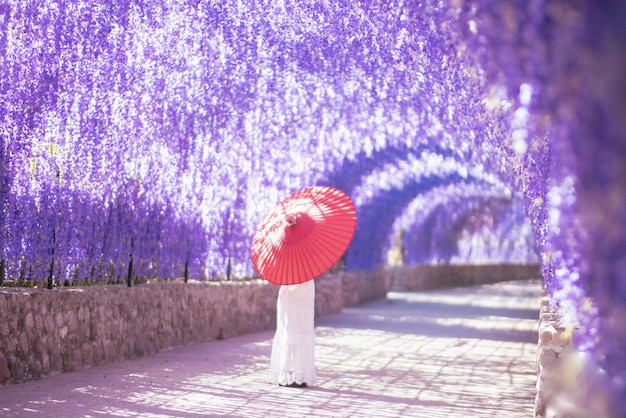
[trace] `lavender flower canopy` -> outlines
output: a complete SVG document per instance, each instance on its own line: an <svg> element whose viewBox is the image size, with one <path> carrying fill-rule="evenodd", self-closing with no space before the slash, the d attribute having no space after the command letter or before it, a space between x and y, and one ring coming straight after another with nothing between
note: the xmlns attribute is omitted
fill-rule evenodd
<svg viewBox="0 0 626 418"><path fill-rule="evenodd" d="M333 185L349 193L356 203L360 223L345 260L349 269L374 269L382 264L396 236L402 235L406 264L453 262L541 262L545 287L565 322L578 330L576 343L581 351L590 353L606 378L608 403L617 416L626 413L617 401L626 387L626 334L622 320L626 307L625 143L624 8L618 1L564 0L503 1L465 0L406 2L225 1L169 0L80 2L13 0L0 4L0 263L3 277L45 278L52 262L58 280L80 281L101 275L120 276L132 253L141 275L175 279L185 269L192 278L217 277L230 269L237 278L253 275L248 249L257 224L276 202L297 189L316 184Z"/></svg>

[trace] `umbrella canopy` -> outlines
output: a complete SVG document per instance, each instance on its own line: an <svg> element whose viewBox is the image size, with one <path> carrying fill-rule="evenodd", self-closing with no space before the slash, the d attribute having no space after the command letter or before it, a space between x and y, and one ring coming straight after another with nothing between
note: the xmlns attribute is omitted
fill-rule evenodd
<svg viewBox="0 0 626 418"><path fill-rule="evenodd" d="M291 195L279 203L263 221L256 232L251 245L251 256L254 267L261 277L272 283L286 285L303 283L325 272L342 256L352 239L356 225L356 213L354 205L350 197L338 189L327 186L315 186L303 189Z"/></svg>

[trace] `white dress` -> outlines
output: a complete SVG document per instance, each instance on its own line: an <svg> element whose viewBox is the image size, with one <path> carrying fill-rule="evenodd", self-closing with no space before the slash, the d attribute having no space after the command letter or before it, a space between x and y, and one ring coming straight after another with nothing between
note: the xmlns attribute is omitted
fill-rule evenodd
<svg viewBox="0 0 626 418"><path fill-rule="evenodd" d="M295 383L300 385L304 383L308 386L314 386L318 382L314 360L314 310L315 288L313 279L304 283L295 285L283 285L279 290L277 301L277 327L272 347L269 381L273 384L279 384L285 386Z"/></svg>

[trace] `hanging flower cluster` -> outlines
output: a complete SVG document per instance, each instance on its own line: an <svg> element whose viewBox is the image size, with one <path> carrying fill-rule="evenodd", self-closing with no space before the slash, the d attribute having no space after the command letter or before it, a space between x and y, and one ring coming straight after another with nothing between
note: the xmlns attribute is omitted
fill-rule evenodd
<svg viewBox="0 0 626 418"><path fill-rule="evenodd" d="M626 409L622 400L626 389L626 329L622 319L626 306L625 268L623 250L626 246L626 186L622 168L626 166L625 139L626 123L619 113L624 106L626 47L623 25L626 10L620 2L552 0L536 2L492 2L480 0L468 3L467 26L463 25L474 66L480 67L491 86L487 99L509 131L499 138L500 147L513 163L517 188L524 196L526 211L534 232L542 264L544 283L553 305L573 332L576 348L592 354L581 357L588 364L570 364L569 368L579 370L575 378L595 381L601 375L603 384L589 386L590 392L581 395L574 386L567 402L557 402L555 413L561 415L581 414L587 416L626 416ZM497 104L506 98L511 107L507 111Z"/></svg>
<svg viewBox="0 0 626 418"><path fill-rule="evenodd" d="M35 280L79 281L106 277L118 281L127 274L131 260L137 277L219 277L227 273L239 277L253 275L249 255L250 240L258 223L277 201L299 188L316 183L334 184L355 195L371 195L359 205L362 219L348 265L352 268L373 268L384 262L384 247L367 248L372 236L385 243L396 213L424 192L459 183L482 183L511 194L512 176L506 172L504 158L490 158L491 145L476 147L492 131L481 121L461 116L483 108L473 98L482 81L470 70L457 65L460 36L439 31L450 20L435 8L368 8L349 5L322 6L311 3L263 4L253 1L219 5L156 0L145 3L103 1L97 5L60 2L35 4L25 1L3 7L5 84L12 87L3 92L3 175L6 179L3 197L3 258L6 276ZM381 203L390 199L394 207L384 228L374 219ZM381 195L402 194L399 200Z"/></svg>
<svg viewBox="0 0 626 418"><path fill-rule="evenodd" d="M621 108L611 88L624 85L610 57L623 57L617 6L608 1L548 0L544 1L426 0L420 2L282 1L105 0L97 2L15 0L0 7L0 277L61 283L103 279L119 281L131 273L138 277L189 278L247 277L254 274L248 253L255 229L274 204L295 190L318 183L341 188L354 198L359 219L355 237L345 257L349 269L371 269L382 265L396 236L401 236L405 263L541 261L547 289L568 323L580 327L579 346L596 351L616 387L624 385L625 341L611 337L625 334L615 320L624 309L626 297L622 248L626 248L623 134L626 126L610 117L610 109Z"/></svg>

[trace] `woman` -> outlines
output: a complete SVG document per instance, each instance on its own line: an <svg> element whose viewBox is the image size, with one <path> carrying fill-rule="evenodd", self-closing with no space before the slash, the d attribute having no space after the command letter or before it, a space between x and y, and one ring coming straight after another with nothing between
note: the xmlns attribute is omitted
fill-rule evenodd
<svg viewBox="0 0 626 418"><path fill-rule="evenodd" d="M277 301L277 327L272 347L269 381L273 384L291 387L304 387L317 385L317 376L314 361L314 310L315 288L313 279L301 284L293 285L284 285L280 288Z"/></svg>

